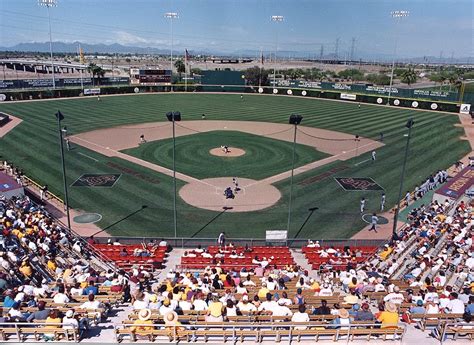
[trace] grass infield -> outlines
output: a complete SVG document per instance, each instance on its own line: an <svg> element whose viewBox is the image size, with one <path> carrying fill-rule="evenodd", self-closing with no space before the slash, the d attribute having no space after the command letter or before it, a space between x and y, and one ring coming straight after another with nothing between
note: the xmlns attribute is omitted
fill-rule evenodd
<svg viewBox="0 0 474 345"><path fill-rule="evenodd" d="M219 177L235 176L254 179L262 179L291 169L293 147L292 143L237 131L211 131L183 136L176 138L176 170L187 175L201 179ZM136 148L124 150L122 152L153 163L172 169L173 163L172 155L173 145L173 139L167 139L145 143ZM297 143L295 153L295 168L327 157L330 155L318 151L311 147ZM244 149L245 155L237 157L223 157L211 155L209 151L224 144L228 146Z"/></svg>
<svg viewBox="0 0 474 345"><path fill-rule="evenodd" d="M365 225L359 213L359 199L364 196L367 200L367 212L378 211L380 192L345 192L332 177L370 177L385 189L388 206L394 205L398 191L398 185L405 144L406 122L409 117L414 117L415 121L404 189L411 190L430 174L455 162L470 151L469 143L460 139L464 129L453 126L460 122L455 114L434 113L393 107L382 107L353 103L339 102L283 96L262 95L246 96L241 100L238 94L195 94L160 94L102 97L101 103L93 98L0 104L0 110L23 119L22 123L0 140L0 159L6 159L23 168L26 174L42 184L47 184L53 193L62 195L61 167L55 118L54 114L59 108L65 117L64 123L70 134L127 124L166 121L165 112L179 110L185 120L198 120L204 112L209 120L261 121L287 123L289 114L297 112L304 116L303 125L344 132L377 139L381 131L385 135L385 146L377 150L377 160L374 164L370 162L354 165L371 157L367 154L344 162L335 162L294 177L292 224L289 236L296 234L309 215L308 207L318 206L299 233L299 238L345 238L351 236ZM66 153L68 185L85 173L122 173L121 179L111 188L70 187L70 200L72 207L103 215L98 225L104 227L115 224L107 230L116 236L173 236L172 178L117 158L109 158L81 147L77 147ZM266 229L286 229L289 189L289 179L274 184L283 193L280 202L265 210L246 213L225 213L216 218L217 212L202 210L188 205L178 198L178 236L188 236L198 231L200 237L214 237L222 230L235 237L264 237ZM331 175L326 172L342 167L343 171ZM178 180L178 189L184 184ZM255 161L256 169L261 162Z"/></svg>

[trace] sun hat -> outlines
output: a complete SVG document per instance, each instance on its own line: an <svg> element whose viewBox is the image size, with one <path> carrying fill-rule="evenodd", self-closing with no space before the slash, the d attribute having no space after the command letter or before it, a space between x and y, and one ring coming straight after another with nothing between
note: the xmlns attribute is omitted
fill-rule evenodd
<svg viewBox="0 0 474 345"><path fill-rule="evenodd" d="M170 301L167 297L163 302L164 307L165 306L169 306L170 305Z"/></svg>
<svg viewBox="0 0 474 345"><path fill-rule="evenodd" d="M390 302L387 302L385 305L385 307L386 311L396 313L394 312L398 312L397 308L395 304Z"/></svg>
<svg viewBox="0 0 474 345"><path fill-rule="evenodd" d="M342 318L349 318L349 312L345 309L339 309L339 316Z"/></svg>
<svg viewBox="0 0 474 345"><path fill-rule="evenodd" d="M150 319L152 313L150 309L141 309L138 314L138 318L142 321L146 321Z"/></svg>
<svg viewBox="0 0 474 345"><path fill-rule="evenodd" d="M74 311L72 310L68 310L65 315L67 316L65 317L72 318L74 314Z"/></svg>
<svg viewBox="0 0 474 345"><path fill-rule="evenodd" d="M155 303L157 300L157 295L154 295L154 294L149 297L150 302Z"/></svg>
<svg viewBox="0 0 474 345"><path fill-rule="evenodd" d="M178 316L176 312L172 311L170 312L169 312L164 316L164 320L165 324L174 324L178 320Z"/></svg>

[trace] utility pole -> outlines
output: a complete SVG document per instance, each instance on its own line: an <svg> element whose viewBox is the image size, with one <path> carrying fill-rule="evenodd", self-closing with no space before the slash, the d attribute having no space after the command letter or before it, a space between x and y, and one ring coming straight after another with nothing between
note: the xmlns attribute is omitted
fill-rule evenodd
<svg viewBox="0 0 474 345"><path fill-rule="evenodd" d="M338 60L338 58L339 44L340 38L338 38L336 39L335 48L335 60Z"/></svg>
<svg viewBox="0 0 474 345"><path fill-rule="evenodd" d="M351 41L350 59L350 61L353 61L354 59L355 43L356 40L354 36Z"/></svg>
<svg viewBox="0 0 474 345"><path fill-rule="evenodd" d="M319 56L320 61L322 61L324 53L324 46L325 45L321 44L320 51L320 58Z"/></svg>

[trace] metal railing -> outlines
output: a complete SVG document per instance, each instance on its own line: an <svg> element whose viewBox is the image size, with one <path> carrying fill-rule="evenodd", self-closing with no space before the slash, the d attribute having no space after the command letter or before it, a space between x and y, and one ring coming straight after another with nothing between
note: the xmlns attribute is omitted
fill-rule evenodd
<svg viewBox="0 0 474 345"><path fill-rule="evenodd" d="M41 341L37 338L38 334L38 328L45 328L48 326L52 326L46 331L41 332L42 335L51 334L55 334L56 331L64 335L68 330L66 337L61 338L59 341L62 342L79 342L80 339L79 328L74 325L68 324L57 323L37 322L32 323L28 322L0 322L0 329L2 329L2 333L7 337L14 335L16 336L16 342L21 343L26 341L27 339L30 343L32 339L28 339L25 337L28 335L34 335L34 341ZM63 329L63 326L67 326L69 329ZM7 339L2 339L2 343L7 341ZM72 339L68 337L72 334ZM9 330L13 331L15 332L7 332Z"/></svg>
<svg viewBox="0 0 474 345"><path fill-rule="evenodd" d="M217 322L219 323L185 324L177 325L155 324L114 324L115 341L119 342L123 340L124 336L129 335L133 337L138 336L152 336L154 331L158 331L154 335L159 336L168 337L169 341L177 343L184 342L182 338L188 338L188 340L193 342L198 340L198 338L213 339L221 339L225 338L235 345L238 341L242 342L244 338L253 338L256 343L261 342L266 338L274 338L280 343L285 337L289 345L295 340L300 341L302 337L315 343L315 336L332 337L334 341L345 339L348 344L355 336L362 336L367 337L370 333L383 336L382 330L386 330L386 336L392 336L394 340L398 340L401 344L407 328L406 324L400 324L386 325L386 328L381 328L381 324L368 323L336 324L332 324L317 322L271 322L257 324L253 323L233 322L229 323ZM121 334L120 330L128 330L132 327L143 327L143 331L127 332ZM214 331L222 331L222 334L212 332ZM253 332L242 335L246 331ZM129 340L134 342L134 338Z"/></svg>
<svg viewBox="0 0 474 345"><path fill-rule="evenodd" d="M179 237L175 238L169 237L123 237L117 236L117 238L121 244L129 244L148 243L154 241L159 241L164 240L174 248L194 248L199 245L204 246L217 245L217 238L197 238ZM288 239L280 242L270 240L268 241L263 238L227 238L225 243L231 243L236 247L244 247L247 245L250 247L257 246L274 247L281 246L300 249L308 243L307 239ZM386 243L387 240L373 239L375 240L353 239L322 239L318 241L321 246L348 246L352 247L363 246L372 246L377 247ZM109 238L93 238L98 243L106 244Z"/></svg>

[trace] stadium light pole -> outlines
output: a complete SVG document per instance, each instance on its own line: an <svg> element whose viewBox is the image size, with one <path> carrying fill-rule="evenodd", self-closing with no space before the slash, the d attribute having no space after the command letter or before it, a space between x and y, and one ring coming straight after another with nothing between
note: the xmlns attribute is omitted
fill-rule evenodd
<svg viewBox="0 0 474 345"><path fill-rule="evenodd" d="M273 75L273 86L275 89L276 85L276 65L278 46L278 29L276 29L276 38L275 53L275 57ZM285 21L284 20L284 16L278 15L273 15L272 17L271 15L271 20L276 23Z"/></svg>
<svg viewBox="0 0 474 345"><path fill-rule="evenodd" d="M58 127L58 131L60 147L60 153L61 157L62 169L64 188L64 192L65 200L64 200L67 218L67 224L69 229L71 229L69 206L68 191L67 187L66 172L64 152L63 141L64 140L63 135L63 131L61 127L61 122L64 118L63 114L58 110L59 111L55 114L57 121Z"/></svg>
<svg viewBox="0 0 474 345"><path fill-rule="evenodd" d="M297 114L292 114L289 118L289 123L290 125L294 125L294 133L293 148L292 165L290 183L289 205L288 210L288 216L287 231L290 232L291 216L292 199L293 185L294 169L295 163L296 147L297 127L301 122L303 118L301 115Z"/></svg>
<svg viewBox="0 0 474 345"><path fill-rule="evenodd" d="M173 19L178 19L179 17L178 13L176 12L166 12L164 16L169 19L170 19L170 41L171 45L170 50L170 60L171 80L171 92L173 89L172 83L173 69Z"/></svg>
<svg viewBox="0 0 474 345"><path fill-rule="evenodd" d="M174 226L174 230L175 238L177 238L177 220L176 199L177 195L176 176L175 152L176 147L175 142L175 122L177 121L181 121L181 113L176 111L177 112L170 112L166 113L166 118L167 116L168 121L172 122L173 145L173 186L174 190L173 195L173 210Z"/></svg>
<svg viewBox="0 0 474 345"><path fill-rule="evenodd" d="M391 94L392 90L394 71L395 61L397 48L398 38L397 36L398 32L395 33L394 46L394 50L391 71L389 90L387 105L390 105ZM409 15L409 11L403 10L399 10L395 11L391 11L391 17L395 19L396 23L398 23L402 18L410 16Z"/></svg>
<svg viewBox="0 0 474 345"><path fill-rule="evenodd" d="M57 5L57 0L38 0L39 5L47 8L49 27L49 37L50 57L52 70L52 74L53 88L54 90L56 88L55 75L53 58L52 39L51 21L50 12L50 8L52 7L56 7Z"/></svg>
<svg viewBox="0 0 474 345"><path fill-rule="evenodd" d="M394 214L393 228L392 233L393 239L397 236L396 232L401 200L402 197L403 185L405 174L407 160L409 151L409 147L411 135L411 131L413 126L415 122L414 122L413 118L411 118L407 121L406 126L407 129L408 127L408 131L406 144L404 158L402 166L402 169L400 181L399 192L397 202L397 207Z"/></svg>

